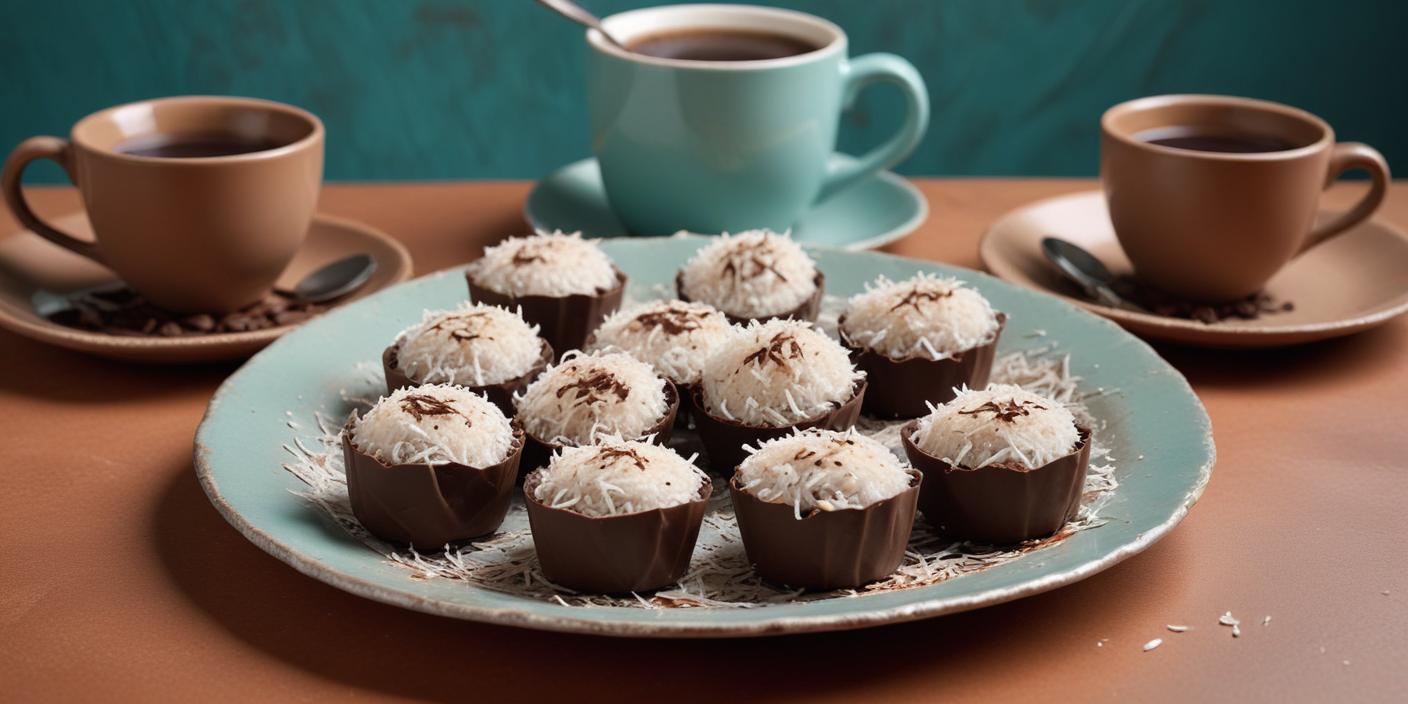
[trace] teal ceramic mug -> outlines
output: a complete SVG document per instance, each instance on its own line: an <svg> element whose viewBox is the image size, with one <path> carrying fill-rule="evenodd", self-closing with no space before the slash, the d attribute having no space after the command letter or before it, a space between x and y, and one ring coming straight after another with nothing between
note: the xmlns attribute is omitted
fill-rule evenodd
<svg viewBox="0 0 1408 704"><path fill-rule="evenodd" d="M899 56L878 53L848 59L846 34L833 23L808 14L772 8L736 5L673 5L630 11L604 19L606 30L629 46L646 38L702 30L779 34L817 48L784 58L741 61L703 61L653 57L621 49L595 31L589 31L588 87L592 142L612 208L632 233L658 235L684 230L711 233L764 227L784 231L815 203L873 173L896 164L914 150L928 125L928 94L917 69ZM876 83L895 83L905 96L906 112L902 126L889 140L856 159L833 158L839 117L862 89Z"/></svg>

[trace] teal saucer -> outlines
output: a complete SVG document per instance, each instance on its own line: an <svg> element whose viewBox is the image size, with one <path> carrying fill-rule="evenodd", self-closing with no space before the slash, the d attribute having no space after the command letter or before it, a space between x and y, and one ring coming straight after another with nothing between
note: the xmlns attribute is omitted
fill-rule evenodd
<svg viewBox="0 0 1408 704"><path fill-rule="evenodd" d="M892 172L884 171L862 180L819 204L802 216L792 229L792 236L803 243L855 250L873 249L904 237L924 222L928 214L928 204L923 194L908 181ZM630 234L613 212L608 202L596 160L589 158L565 166L538 183L524 204L524 216L534 228L546 230L581 231L589 237L610 237ZM834 159L850 159L841 154Z"/></svg>

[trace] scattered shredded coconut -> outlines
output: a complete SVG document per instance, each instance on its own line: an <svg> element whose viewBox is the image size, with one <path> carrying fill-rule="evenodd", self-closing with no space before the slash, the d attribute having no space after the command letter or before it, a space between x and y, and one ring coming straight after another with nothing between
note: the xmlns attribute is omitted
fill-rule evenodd
<svg viewBox="0 0 1408 704"><path fill-rule="evenodd" d="M509 419L493 404L480 395L457 386L441 385L425 385L418 387L401 389L380 400L354 422L352 439L357 448L387 464L437 464L453 462L475 467L486 467L503 461L513 444L513 430Z"/></svg>
<svg viewBox="0 0 1408 704"><path fill-rule="evenodd" d="M725 233L698 251L683 267L681 282L683 293L692 300L708 303L737 318L761 318L788 313L815 295L817 270L814 262L790 237L763 230L751 230L732 235Z"/></svg>
<svg viewBox="0 0 1408 704"><path fill-rule="evenodd" d="M541 441L565 445L580 445L592 443L599 436L614 435L637 440L668 412L668 403L664 380L647 364L621 352L584 353L571 350L556 366L551 366L515 399L518 418L526 432Z"/></svg>
<svg viewBox="0 0 1408 704"><path fill-rule="evenodd" d="M728 340L733 329L725 315L708 304L672 300L655 302L616 312L607 318L595 332L589 351L618 349L652 365L659 373L677 384L686 385L697 383L709 356Z"/></svg>
<svg viewBox="0 0 1408 704"><path fill-rule="evenodd" d="M1264 626L1269 625L1272 619L1273 618L1269 615L1263 617L1262 624Z"/></svg>
<svg viewBox="0 0 1408 704"><path fill-rule="evenodd" d="M1155 649L1162 645L1163 641L1161 638L1156 638L1144 644L1143 649L1144 653Z"/></svg>
<svg viewBox="0 0 1408 704"><path fill-rule="evenodd" d="M1223 615L1219 617L1219 624L1226 626L1236 626L1241 622L1233 616L1230 611L1226 611Z"/></svg>
<svg viewBox="0 0 1408 704"><path fill-rule="evenodd" d="M1001 464L1012 465L1027 469L1036 469L1071 452L1079 442L1079 433L1074 416L1062 403L1014 385L994 384L983 390L961 389L953 400L939 406L920 420L911 439L920 449L953 465L971 469Z"/></svg>
<svg viewBox="0 0 1408 704"><path fill-rule="evenodd" d="M850 298L840 330L853 345L870 349L892 359L928 358L934 360L946 359L992 341L999 330L997 315L989 303L980 293L954 278L937 276L921 272L907 281L893 282L882 276L862 293Z"/></svg>
<svg viewBox="0 0 1408 704"><path fill-rule="evenodd" d="M808 323L791 320L772 320L765 323L754 321L742 328L707 361L700 381L705 408L713 415L756 427L785 427L820 415L851 398L855 387L865 376L853 366L846 349Z"/></svg>
<svg viewBox="0 0 1408 704"><path fill-rule="evenodd" d="M478 387L508 381L528 373L541 357L543 341L537 335L538 327L527 324L519 314L494 306L467 303L451 311L427 311L421 322L403 331L396 340L398 367L417 383L444 383Z"/></svg>
<svg viewBox="0 0 1408 704"><path fill-rule="evenodd" d="M860 434L854 428L844 431L811 429L763 443L740 464L736 478L740 488L763 501L793 505L797 519L814 510L828 511L863 508L895 496L908 489L913 480L910 471L880 442Z"/></svg>
<svg viewBox="0 0 1408 704"><path fill-rule="evenodd" d="M1169 631L1177 633L1182 633L1188 631L1189 627L1185 625L1173 625L1172 624L1165 626Z"/></svg>
<svg viewBox="0 0 1408 704"><path fill-rule="evenodd" d="M563 449L541 472L533 496L546 505L593 517L622 515L681 505L695 500L707 476L693 464L694 457L685 459L672 450L645 442L607 438L592 446Z"/></svg>
<svg viewBox="0 0 1408 704"><path fill-rule="evenodd" d="M613 288L617 282L617 270L612 262L593 240L583 239L579 233L565 234L559 231L548 233L538 231L534 236L509 238L496 245L485 248L483 257L470 265L469 270L477 284L502 294L515 296L534 295L561 297L573 294L590 295Z"/></svg>

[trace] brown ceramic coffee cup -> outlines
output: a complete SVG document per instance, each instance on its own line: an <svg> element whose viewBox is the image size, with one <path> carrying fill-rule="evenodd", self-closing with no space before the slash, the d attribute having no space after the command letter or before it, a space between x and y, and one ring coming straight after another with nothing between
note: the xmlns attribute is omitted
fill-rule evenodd
<svg viewBox="0 0 1408 704"><path fill-rule="evenodd" d="M8 207L26 227L50 241L108 267L154 304L180 312L229 312L265 297L302 243L314 213L322 176L324 133L322 123L313 114L284 104L245 98L191 96L144 101L110 108L85 117L74 126L69 140L40 135L21 142L6 160L0 182ZM30 162L44 157L60 164L80 192L97 241L80 239L44 223L28 206L21 191L21 173Z"/></svg>
<svg viewBox="0 0 1408 704"><path fill-rule="evenodd" d="M1200 95L1169 95L1138 99L1112 107L1102 117L1101 176L1110 216L1119 241L1140 279L1171 294L1197 301L1229 301L1258 292L1278 270L1300 253L1368 218L1381 205L1390 177L1387 162L1377 150L1360 143L1336 143L1333 130L1325 121L1303 110L1271 102L1235 97ZM1321 191L1342 174L1360 168L1372 177L1371 191L1348 212L1325 222L1315 223ZM1183 142L1184 148L1166 144L1179 134L1188 139L1212 138L1212 142Z"/></svg>

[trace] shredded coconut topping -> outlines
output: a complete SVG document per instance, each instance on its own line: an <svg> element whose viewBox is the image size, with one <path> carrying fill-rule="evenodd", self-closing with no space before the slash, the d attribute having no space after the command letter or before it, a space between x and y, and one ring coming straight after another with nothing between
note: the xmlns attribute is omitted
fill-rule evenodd
<svg viewBox="0 0 1408 704"><path fill-rule="evenodd" d="M920 449L953 465L970 469L1002 464L1030 470L1041 467L1073 451L1079 441L1079 432L1073 414L1062 403L1013 385L995 384L983 390L961 389L953 400L937 407L920 421L911 439Z"/></svg>
<svg viewBox="0 0 1408 704"><path fill-rule="evenodd" d="M618 349L652 365L659 373L677 384L684 385L697 383L709 356L730 338L732 327L725 315L707 304L674 300L655 302L616 312L607 318L595 332L590 350Z"/></svg>
<svg viewBox="0 0 1408 704"><path fill-rule="evenodd" d="M846 350L837 342L807 323L793 320L774 320L764 323L754 321L742 328L707 361L700 381L705 408L713 415L756 427L783 427L813 418L850 399L856 386L865 376L853 366Z"/></svg>
<svg viewBox="0 0 1408 704"><path fill-rule="evenodd" d="M793 505L797 519L815 510L828 511L863 508L895 496L908 489L912 482L910 471L881 443L858 432L854 428L844 431L811 429L763 443L740 464L736 478L740 488L763 501Z"/></svg>
<svg viewBox="0 0 1408 704"><path fill-rule="evenodd" d="M501 383L527 374L540 359L543 341L537 335L538 327L527 324L520 315L498 307L467 303L451 311L427 311L420 323L403 331L396 340L398 367L417 383L440 383L479 386Z"/></svg>
<svg viewBox="0 0 1408 704"><path fill-rule="evenodd" d="M594 241L583 239L579 233L565 234L559 231L548 233L539 231L534 236L509 238L496 245L485 248L483 258L469 265L471 274L479 285L505 295L519 296L530 295L561 297L573 294L592 295L616 287L618 270Z"/></svg>
<svg viewBox="0 0 1408 704"><path fill-rule="evenodd" d="M922 272L906 281L893 282L882 276L862 293L850 298L840 330L852 344L870 349L892 359L925 358L936 360L949 358L992 341L999 328L997 316L988 301L978 292L956 279Z"/></svg>
<svg viewBox="0 0 1408 704"><path fill-rule="evenodd" d="M682 269L682 291L690 299L711 304L726 313L739 318L760 318L783 314L793 310L812 297L816 290L816 265L789 236L762 230L753 230L731 235L725 233L697 251Z"/></svg>
<svg viewBox="0 0 1408 704"><path fill-rule="evenodd" d="M693 464L694 455L687 459L667 448L640 441L624 441L617 437L609 437L592 446L563 448L540 473L533 497L550 507L569 510L590 517L614 516L676 506L696 500L706 475Z"/></svg>
<svg viewBox="0 0 1408 704"><path fill-rule="evenodd" d="M634 440L643 436L650 427L662 419L668 410L665 381L647 364L623 353L613 352L584 353L572 350L558 364L550 367L515 400L518 416L526 432L541 441L564 445L582 445L592 443L600 436L615 435Z"/></svg>
<svg viewBox="0 0 1408 704"><path fill-rule="evenodd" d="M358 449L386 464L440 464L453 462L473 467L486 467L504 461L513 445L513 431L510 421L496 406L481 395L457 386L432 384L399 390L381 399L352 425L352 440Z"/></svg>

